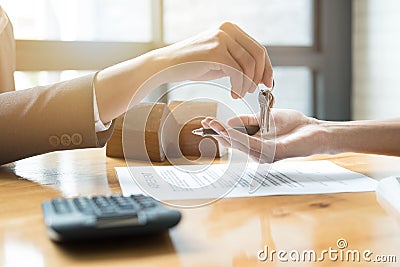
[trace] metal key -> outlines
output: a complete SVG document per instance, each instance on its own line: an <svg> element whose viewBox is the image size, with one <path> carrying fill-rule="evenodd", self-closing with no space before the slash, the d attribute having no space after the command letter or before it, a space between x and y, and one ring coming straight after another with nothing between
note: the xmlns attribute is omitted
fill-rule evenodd
<svg viewBox="0 0 400 267"><path fill-rule="evenodd" d="M268 133L270 128L270 111L274 104L274 97L271 91L272 90L261 90L259 93L258 100L260 107L260 124L261 134L262 136Z"/></svg>

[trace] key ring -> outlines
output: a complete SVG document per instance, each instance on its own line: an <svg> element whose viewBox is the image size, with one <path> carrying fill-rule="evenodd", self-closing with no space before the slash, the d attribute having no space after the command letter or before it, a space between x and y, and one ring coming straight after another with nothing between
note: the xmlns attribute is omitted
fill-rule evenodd
<svg viewBox="0 0 400 267"><path fill-rule="evenodd" d="M273 84L271 88L267 88L267 90L260 89L262 90L259 91L263 92L268 91L272 93L273 89L274 91L275 85L275 81L273 78Z"/></svg>
<svg viewBox="0 0 400 267"><path fill-rule="evenodd" d="M273 78L273 84L271 88L272 89L267 89L271 92L274 90L275 86L275 81Z"/></svg>
<svg viewBox="0 0 400 267"><path fill-rule="evenodd" d="M273 94L272 93L273 89L274 90L275 85L275 81L273 78L273 84L271 88L272 89L263 90L262 88L260 91L260 95L263 95L266 99L267 97L267 103L269 103L269 108L271 108L273 107L275 103L275 99ZM260 100L259 101L260 103Z"/></svg>

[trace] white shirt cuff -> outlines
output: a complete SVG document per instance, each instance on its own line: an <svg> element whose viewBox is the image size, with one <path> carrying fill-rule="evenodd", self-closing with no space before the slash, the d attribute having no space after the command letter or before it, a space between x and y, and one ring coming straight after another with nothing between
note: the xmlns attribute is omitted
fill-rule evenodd
<svg viewBox="0 0 400 267"><path fill-rule="evenodd" d="M95 129L96 133L99 132L105 131L109 129L112 123L111 121L106 124L103 123L100 118L98 108L96 96L94 84L94 81L93 82L92 88L93 90L93 99L94 115ZM95 79L95 78L97 74L96 74L93 80Z"/></svg>

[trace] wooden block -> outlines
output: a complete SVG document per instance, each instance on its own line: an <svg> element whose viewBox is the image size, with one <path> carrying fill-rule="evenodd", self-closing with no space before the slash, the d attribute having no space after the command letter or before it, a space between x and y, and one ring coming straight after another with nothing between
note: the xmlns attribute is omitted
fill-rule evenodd
<svg viewBox="0 0 400 267"><path fill-rule="evenodd" d="M205 157L220 157L224 155L227 150L218 145L217 141L210 137L201 137L192 134L192 130L202 127L201 120L208 116L217 116L218 103L214 102L173 101L168 105L161 103L142 103L134 107L125 115L117 119L113 135L107 144L106 155L110 157L126 157L130 159L148 160L155 161L164 161L166 156L172 158L176 158L184 156Z"/></svg>
<svg viewBox="0 0 400 267"><path fill-rule="evenodd" d="M108 141L106 145L106 156L110 157L114 157L123 158L122 139L122 129L123 119L125 115L124 113L123 115L122 115L116 119L115 124L113 135L111 137Z"/></svg>
<svg viewBox="0 0 400 267"><path fill-rule="evenodd" d="M214 138L210 137L201 137L192 134L192 130L197 129L202 127L201 122L205 117L210 116L217 117L218 102L178 101L171 101L168 106L177 123L179 130L179 146L181 153L185 156L193 156L198 157L202 156L209 157L216 157L218 158L222 156L226 153L226 149L222 148Z"/></svg>
<svg viewBox="0 0 400 267"><path fill-rule="evenodd" d="M112 157L125 157L129 159L148 160L161 162L165 160L165 154L162 148L162 145L160 133L160 128L169 112L167 105L163 103L141 103L128 111L129 112L117 119L113 135L107 144L106 155Z"/></svg>

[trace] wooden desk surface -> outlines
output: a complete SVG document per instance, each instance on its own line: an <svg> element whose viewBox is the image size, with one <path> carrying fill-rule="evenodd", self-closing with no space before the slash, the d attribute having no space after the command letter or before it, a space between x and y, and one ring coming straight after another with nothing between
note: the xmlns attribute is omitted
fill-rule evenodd
<svg viewBox="0 0 400 267"><path fill-rule="evenodd" d="M116 241L112 240L63 245L55 244L48 239L42 219L40 205L42 201L55 197L115 193L121 190L114 170L115 166L125 166L125 161L105 157L105 151L100 149L72 151L54 153L23 160L0 168L0 265L5 266L216 266L278 266L283 263L276 260L272 263L267 261L261 262L257 260L257 252L267 246L271 250L314 250L318 253L329 248L337 249L336 241L342 237L348 242L348 249L369 250L375 255L396 255L397 263L386 264L360 263L359 266L398 266L400 259L400 220L384 210L376 200L375 193L357 193L287 196L276 196L219 200L213 204L200 208L183 210L183 219L177 227L162 236L147 238L134 238ZM325 157L321 156L307 159L328 159L343 167L363 173L377 179L400 173L400 158L379 156L352 154L346 154L333 157ZM349 262L325 260L317 265L350 266ZM305 262L303 266L311 266L318 263Z"/></svg>

